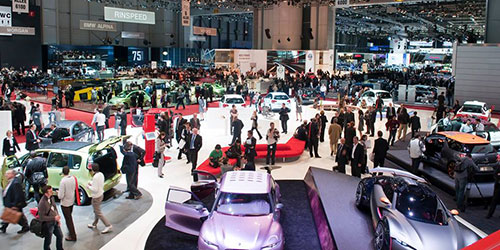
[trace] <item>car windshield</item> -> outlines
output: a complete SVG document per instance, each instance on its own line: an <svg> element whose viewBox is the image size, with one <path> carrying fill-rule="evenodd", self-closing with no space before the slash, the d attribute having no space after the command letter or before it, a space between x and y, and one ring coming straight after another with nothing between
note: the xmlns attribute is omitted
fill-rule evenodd
<svg viewBox="0 0 500 250"><path fill-rule="evenodd" d="M381 97L383 99L392 99L391 95L389 93L385 92L378 92L376 95Z"/></svg>
<svg viewBox="0 0 500 250"><path fill-rule="evenodd" d="M41 130L39 134L39 137L47 137L51 131L51 129L49 128L45 128Z"/></svg>
<svg viewBox="0 0 500 250"><path fill-rule="evenodd" d="M240 104L244 103L244 100L240 98L227 98L226 101L227 104Z"/></svg>
<svg viewBox="0 0 500 250"><path fill-rule="evenodd" d="M475 113L482 113L482 109L481 106L473 105L464 105L462 109L462 112Z"/></svg>
<svg viewBox="0 0 500 250"><path fill-rule="evenodd" d="M130 92L122 92L118 94L117 97L121 98L125 98Z"/></svg>
<svg viewBox="0 0 500 250"><path fill-rule="evenodd" d="M257 216L266 215L271 213L271 205L269 197L269 194L242 194L221 192L220 196L216 202L215 211L223 214L237 216Z"/></svg>
<svg viewBox="0 0 500 250"><path fill-rule="evenodd" d="M396 205L396 209L400 212L405 215L406 218L426 223L441 225L447 225L447 214L446 210L435 194L429 188L419 185L418 186L410 185L405 188L399 195Z"/></svg>
<svg viewBox="0 0 500 250"><path fill-rule="evenodd" d="M275 95L274 98L276 100L288 100L289 98L288 96L284 95Z"/></svg>
<svg viewBox="0 0 500 250"><path fill-rule="evenodd" d="M494 148L491 144L468 144L470 145L465 145L466 149L467 152L473 154L478 154L491 153L496 152Z"/></svg>
<svg viewBox="0 0 500 250"><path fill-rule="evenodd" d="M496 132L500 131L496 125L492 124L486 124L485 127L485 131L490 132Z"/></svg>

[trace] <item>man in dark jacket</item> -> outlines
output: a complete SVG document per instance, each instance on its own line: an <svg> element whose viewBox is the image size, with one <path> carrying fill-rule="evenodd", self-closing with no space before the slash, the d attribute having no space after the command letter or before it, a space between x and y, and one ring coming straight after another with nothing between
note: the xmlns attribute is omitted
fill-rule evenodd
<svg viewBox="0 0 500 250"><path fill-rule="evenodd" d="M233 121L232 124L233 133L233 137L231 142L230 145L233 145L238 138L241 142L241 135L242 129L244 126L243 122L236 116Z"/></svg>
<svg viewBox="0 0 500 250"><path fill-rule="evenodd" d="M386 128L390 133L388 140L391 144L393 147L396 136L397 131L400 125L399 122L396 118L396 116L392 116L390 120L386 123Z"/></svg>
<svg viewBox="0 0 500 250"><path fill-rule="evenodd" d="M198 153L202 146L202 138L198 133L198 129L194 128L192 130L192 134L186 138L185 150L186 149L187 150L189 159L192 165L192 169L191 169L193 177L193 181L198 181L198 175L192 172L197 168L197 163Z"/></svg>
<svg viewBox="0 0 500 250"><path fill-rule="evenodd" d="M362 170L364 157L364 147L363 145L359 143L358 138L356 135L353 139L353 146L350 157L351 159L351 175L360 178Z"/></svg>
<svg viewBox="0 0 500 250"><path fill-rule="evenodd" d="M320 135L320 142L324 142L325 131L328 120L323 110L320 113L320 119L319 123L321 128Z"/></svg>
<svg viewBox="0 0 500 250"><path fill-rule="evenodd" d="M36 130L36 126L35 124L31 124L30 129L27 133L26 136L26 144L25 146L26 150L31 151L33 151L39 148L39 144L41 141L38 137Z"/></svg>
<svg viewBox="0 0 500 250"><path fill-rule="evenodd" d="M279 118L281 122L282 128L282 133L287 134L287 122L289 119L288 113L288 109L286 107L284 103L283 103L281 108L279 112Z"/></svg>
<svg viewBox="0 0 500 250"><path fill-rule="evenodd" d="M347 111L344 116L344 129L348 127L349 123L353 122L355 121L355 117L354 112L353 114L351 108L347 108Z"/></svg>
<svg viewBox="0 0 500 250"><path fill-rule="evenodd" d="M17 127L15 127L19 136L22 132L22 135L25 135L25 129L26 113L26 109L24 105L20 103L14 103L15 111L14 110L15 119L17 122Z"/></svg>
<svg viewBox="0 0 500 250"><path fill-rule="evenodd" d="M178 143L179 143L182 137L182 132L184 128L184 124L188 121L187 120L183 118L182 114L179 114L179 116L176 121L174 129L175 133L175 137Z"/></svg>
<svg viewBox="0 0 500 250"><path fill-rule="evenodd" d="M384 163L387 152L389 149L389 145L388 141L383 138L383 134L382 130L377 132L379 138L375 140L374 145L373 152L374 156L373 158L374 168L379 167L384 167Z"/></svg>
<svg viewBox="0 0 500 250"><path fill-rule="evenodd" d="M418 133L421 128L420 119L417 115L417 112L415 111L410 119L410 123L409 123L411 130L412 134L412 138L414 137L416 133Z"/></svg>
<svg viewBox="0 0 500 250"><path fill-rule="evenodd" d="M43 196L39 203L38 208L39 220L43 222L44 242L44 250L49 250L50 248L53 233L56 237L56 250L63 250L63 236L61 228L60 229L61 218L58 212L55 200L53 196L53 191L52 186L48 185L42 188Z"/></svg>
<svg viewBox="0 0 500 250"><path fill-rule="evenodd" d="M51 138L52 143L56 143L64 140L63 137L62 133L60 128L59 130L54 122L52 125L51 123L51 130L50 134L52 138L52 140Z"/></svg>
<svg viewBox="0 0 500 250"><path fill-rule="evenodd" d="M345 138L341 138L340 141L339 145L337 147L336 157L335 161L337 162L337 170L340 172L345 174L345 166L348 162L350 157L350 149L345 143Z"/></svg>
<svg viewBox="0 0 500 250"><path fill-rule="evenodd" d="M386 110L386 117L388 121L392 119L392 117L396 117L397 115L395 108L392 105L392 103L389 103L389 105Z"/></svg>
<svg viewBox="0 0 500 250"><path fill-rule="evenodd" d="M109 127L109 120L111 113L110 115L111 110L111 106L106 103L105 102L102 112L104 114L106 118L105 123L105 128L108 129Z"/></svg>
<svg viewBox="0 0 500 250"><path fill-rule="evenodd" d="M124 146L120 146L120 152L124 155L122 163L121 172L125 174L127 183L127 189L129 190L129 194L125 199L138 199L143 195L137 188L138 167L139 159L137 159L137 156L132 150L133 147L131 142L126 142Z"/></svg>
<svg viewBox="0 0 500 250"><path fill-rule="evenodd" d="M455 197L457 205L461 212L465 212L468 194L466 191L466 189L470 175L474 175L475 172L479 172L479 168L474 162L470 153L467 153L457 164L454 169L455 183L455 190L456 192Z"/></svg>
<svg viewBox="0 0 500 250"><path fill-rule="evenodd" d="M8 182L5 188L2 193L4 207L13 209L19 211L22 215L18 223L23 228L17 233L20 234L29 231L29 227L28 224L27 219L22 210L26 205L23 188L20 182L16 176L16 174L14 170L11 169L6 171L5 176ZM5 233L9 223L3 221L0 230L3 233Z"/></svg>
<svg viewBox="0 0 500 250"><path fill-rule="evenodd" d="M40 188L46 185L48 176L46 159L49 153L44 153L43 156L36 156L33 151L31 154L31 159L26 166L24 174L29 183L33 186L34 196L36 201L39 202L41 197Z"/></svg>
<svg viewBox="0 0 500 250"><path fill-rule="evenodd" d="M318 153L319 132L318 122L315 118L312 118L310 124L309 122L308 131L309 151L311 159L313 157L313 153L316 158L321 158Z"/></svg>
<svg viewBox="0 0 500 250"><path fill-rule="evenodd" d="M381 100L381 96L377 96L377 99L375 105L375 115L376 117L376 113L379 112L380 116L380 121L382 121L383 116L382 111L384 107L384 103L382 99Z"/></svg>
<svg viewBox="0 0 500 250"><path fill-rule="evenodd" d="M354 122L350 122L352 123L348 123L344 133L345 141L346 139L346 143L351 149L353 145L353 139L356 135L356 131L354 127L353 128Z"/></svg>

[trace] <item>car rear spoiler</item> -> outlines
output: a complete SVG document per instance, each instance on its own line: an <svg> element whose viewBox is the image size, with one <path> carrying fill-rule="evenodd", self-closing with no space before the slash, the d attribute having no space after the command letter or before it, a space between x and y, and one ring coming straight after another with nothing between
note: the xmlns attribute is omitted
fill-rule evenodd
<svg viewBox="0 0 500 250"><path fill-rule="evenodd" d="M427 181L423 178L415 175L406 171L396 169L392 168L379 167L372 169L368 170L370 174L375 175L379 173L381 174L385 173L386 174L390 174L394 176L398 176L407 177L415 180L420 182L427 183Z"/></svg>

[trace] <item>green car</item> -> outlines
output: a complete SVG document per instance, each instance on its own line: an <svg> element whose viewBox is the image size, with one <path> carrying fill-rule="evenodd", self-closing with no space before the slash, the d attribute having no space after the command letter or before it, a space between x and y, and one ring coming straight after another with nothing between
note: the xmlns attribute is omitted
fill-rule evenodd
<svg viewBox="0 0 500 250"><path fill-rule="evenodd" d="M127 91L123 91L121 92L116 96L110 99L108 103L114 107L119 107L117 106L123 105L127 109L133 106L131 104L132 102L131 100L133 96L136 96L136 103L138 99L139 94L144 96L144 106L147 106L146 107L151 105L151 99L150 97L145 91L141 90L129 90Z"/></svg>
<svg viewBox="0 0 500 250"><path fill-rule="evenodd" d="M122 175L119 169L117 161L117 154L112 146L117 143L130 136L111 137L100 143L95 143L71 141L67 141L56 143L35 151L37 157L47 153L48 185L51 185L57 191L62 177L61 173L64 166L69 166L70 170L70 175L77 177L80 196L81 205L90 203L90 191L86 186L92 179L90 167L93 162L99 163L100 171L105 175L104 191L106 192L116 186L120 181ZM28 153L19 158L12 156L5 158L1 173L3 174L10 168L22 173L30 158ZM2 188L6 183L4 175L2 175Z"/></svg>
<svg viewBox="0 0 500 250"><path fill-rule="evenodd" d="M211 86L213 89L214 97L221 97L225 94L226 90L225 88L218 83L217 82L215 83L204 83L203 86L204 87L210 88Z"/></svg>

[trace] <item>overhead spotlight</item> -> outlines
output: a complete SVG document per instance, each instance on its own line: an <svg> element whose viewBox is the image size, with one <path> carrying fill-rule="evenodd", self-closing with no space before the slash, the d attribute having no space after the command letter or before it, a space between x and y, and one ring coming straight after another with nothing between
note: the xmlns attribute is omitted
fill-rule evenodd
<svg viewBox="0 0 500 250"><path fill-rule="evenodd" d="M282 40L278 39L278 43L281 43L281 41Z"/></svg>
<svg viewBox="0 0 500 250"><path fill-rule="evenodd" d="M265 34L267 38L267 39L271 39L270 29L265 29Z"/></svg>
<svg viewBox="0 0 500 250"><path fill-rule="evenodd" d="M287 36L287 41L290 42L292 40L288 37Z"/></svg>
<svg viewBox="0 0 500 250"><path fill-rule="evenodd" d="M172 34L174 33L170 34L170 38L174 38L174 34Z"/></svg>
<svg viewBox="0 0 500 250"><path fill-rule="evenodd" d="M146 47L147 46L151 44L151 42L145 39L144 38L143 43Z"/></svg>

